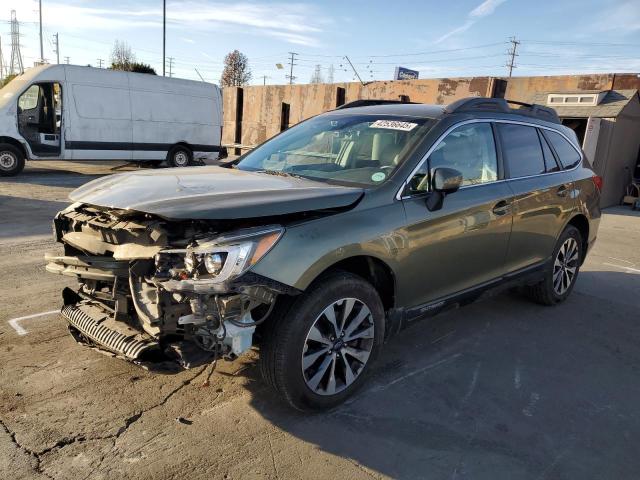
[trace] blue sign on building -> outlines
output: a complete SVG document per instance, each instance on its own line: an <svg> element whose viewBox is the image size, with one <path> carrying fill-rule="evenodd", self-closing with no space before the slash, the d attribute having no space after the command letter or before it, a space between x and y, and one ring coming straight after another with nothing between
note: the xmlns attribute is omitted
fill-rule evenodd
<svg viewBox="0 0 640 480"><path fill-rule="evenodd" d="M398 66L395 70L394 80L414 80L419 78L419 71L413 70L403 67Z"/></svg>

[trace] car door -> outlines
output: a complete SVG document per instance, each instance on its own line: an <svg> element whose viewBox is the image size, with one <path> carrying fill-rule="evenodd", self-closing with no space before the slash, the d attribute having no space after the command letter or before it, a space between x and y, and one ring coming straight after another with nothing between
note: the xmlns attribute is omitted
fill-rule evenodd
<svg viewBox="0 0 640 480"><path fill-rule="evenodd" d="M402 260L399 285L405 305L420 306L491 281L504 274L504 262L511 230L510 189L501 179L502 174L495 148L496 143L492 125L488 122L469 122L454 128L432 148L427 160L416 170L402 194L402 200L407 218L407 225L405 233L408 243L407 253ZM425 201L431 193L428 184L433 171L438 167L449 167L459 170L463 176L463 185L457 192L447 195L440 209L429 212Z"/></svg>
<svg viewBox="0 0 640 480"><path fill-rule="evenodd" d="M514 272L541 264L551 256L557 239L575 206L571 175L563 170L543 133L536 126L532 125L502 122L496 124L499 135L507 182L513 193L512 203L513 209L513 226L506 261L507 272Z"/></svg>

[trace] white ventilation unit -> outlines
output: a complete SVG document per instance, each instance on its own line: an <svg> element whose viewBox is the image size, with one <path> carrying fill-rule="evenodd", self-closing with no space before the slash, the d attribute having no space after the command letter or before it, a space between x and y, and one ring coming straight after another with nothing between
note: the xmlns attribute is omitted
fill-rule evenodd
<svg viewBox="0 0 640 480"><path fill-rule="evenodd" d="M573 93L553 94L549 94L547 100L547 105L552 106L595 106L599 104L607 93L605 92L600 92L598 93Z"/></svg>

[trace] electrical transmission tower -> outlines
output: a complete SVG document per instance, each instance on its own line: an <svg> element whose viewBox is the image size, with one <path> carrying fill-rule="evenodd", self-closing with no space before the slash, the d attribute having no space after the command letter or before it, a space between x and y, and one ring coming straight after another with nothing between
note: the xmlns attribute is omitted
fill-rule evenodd
<svg viewBox="0 0 640 480"><path fill-rule="evenodd" d="M288 52L291 57L289 62L290 68L290 74L285 76L289 81L290 86L293 82L297 77L293 76L293 67L298 64L295 63L295 57L299 54L294 52Z"/></svg>
<svg viewBox="0 0 640 480"><path fill-rule="evenodd" d="M333 82L334 84L334 75L335 69L333 64L330 64L330 65L328 69L327 79L326 83L332 84Z"/></svg>
<svg viewBox="0 0 640 480"><path fill-rule="evenodd" d="M56 63L58 64L60 63L59 46L59 34L57 33L53 35L55 43L55 47L54 51L56 54Z"/></svg>
<svg viewBox="0 0 640 480"><path fill-rule="evenodd" d="M16 16L16 11L12 9L11 14L11 57L9 71L9 75L16 75L24 73L24 70L22 56L20 50L20 42L19 23Z"/></svg>
<svg viewBox="0 0 640 480"><path fill-rule="evenodd" d="M511 78L513 69L516 68L515 61L515 57L519 56L516 54L517 48L520 43L515 37L511 37L509 40L512 45L508 53L509 58L508 62L506 66L508 67L509 71L509 78Z"/></svg>
<svg viewBox="0 0 640 480"><path fill-rule="evenodd" d="M98 64L98 68L103 68L103 64L104 60L100 58L98 59L97 60Z"/></svg>
<svg viewBox="0 0 640 480"><path fill-rule="evenodd" d="M5 75L5 66L4 57L2 51L2 47L1 36L0 39L0 82L4 79Z"/></svg>
<svg viewBox="0 0 640 480"><path fill-rule="evenodd" d="M168 64L168 68L169 72L168 73L169 77L172 77L172 69L174 61L174 57L167 57Z"/></svg>

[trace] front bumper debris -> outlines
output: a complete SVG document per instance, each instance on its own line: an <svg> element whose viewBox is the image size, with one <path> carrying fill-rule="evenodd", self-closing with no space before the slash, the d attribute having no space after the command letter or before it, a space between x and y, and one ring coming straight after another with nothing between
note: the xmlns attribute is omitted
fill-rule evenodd
<svg viewBox="0 0 640 480"><path fill-rule="evenodd" d="M111 321L111 316L104 315L98 320L91 316L90 313L100 313L99 309L88 304L80 306L74 305L67 305L62 308L61 314L68 323L75 338L78 334L93 343L98 344L103 348L131 360L138 360L144 358L144 354L158 349L158 342L142 338L139 332L129 327L130 332L126 331L127 327L120 322Z"/></svg>

